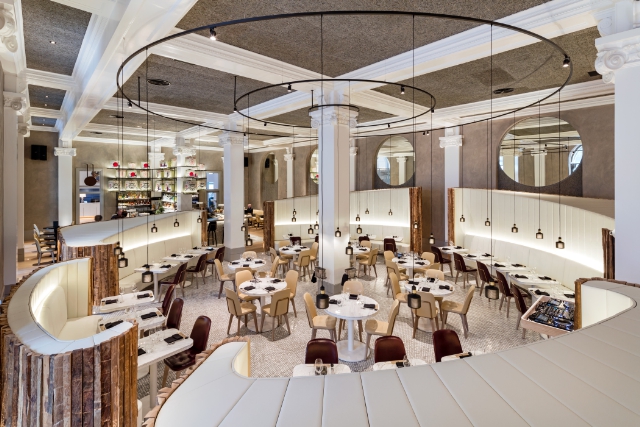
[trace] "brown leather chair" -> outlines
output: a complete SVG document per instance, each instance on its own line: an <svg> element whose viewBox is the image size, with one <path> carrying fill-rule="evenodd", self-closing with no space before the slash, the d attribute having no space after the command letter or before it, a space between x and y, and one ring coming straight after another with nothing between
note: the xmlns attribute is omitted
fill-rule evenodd
<svg viewBox="0 0 640 427"><path fill-rule="evenodd" d="M477 261L478 272L481 280L480 295L482 296L483 289L486 284L494 285L497 283L497 279L491 276L490 272L487 267L484 263Z"/></svg>
<svg viewBox="0 0 640 427"><path fill-rule="evenodd" d="M501 309L505 300L506 300L507 304L507 319L509 316L509 310L511 298L513 297L513 294L511 293L509 284L506 278L502 272L496 271L498 282L498 286L501 294L501 299L499 309L500 311Z"/></svg>
<svg viewBox="0 0 640 427"><path fill-rule="evenodd" d="M165 387L168 371L170 369L175 372L180 372L189 367L195 365L197 355L206 349L211 325L211 319L205 316L199 316L196 320L190 336L193 341L193 346L190 348L184 351L164 359L165 368L162 383L162 387Z"/></svg>
<svg viewBox="0 0 640 427"><path fill-rule="evenodd" d="M175 274L164 278L159 281L159 286L167 285L171 286L172 285L176 286L181 285L182 295L184 299L184 280L185 280L187 264L182 262L179 266Z"/></svg>
<svg viewBox="0 0 640 427"><path fill-rule="evenodd" d="M396 336L386 336L376 339L374 346L374 363L382 362L397 361L402 360L406 354L406 351L402 339Z"/></svg>
<svg viewBox="0 0 640 427"><path fill-rule="evenodd" d="M384 251L390 251L394 253L394 255L397 251L396 243L394 239L392 238L385 238L383 241L383 247Z"/></svg>
<svg viewBox="0 0 640 427"><path fill-rule="evenodd" d="M301 237L297 236L292 236L291 238L290 236L290 241L291 245L301 245Z"/></svg>
<svg viewBox="0 0 640 427"><path fill-rule="evenodd" d="M199 257L196 265L186 269L186 273L191 273L192 278L195 282L197 289L198 287L196 278L196 274L202 275L201 276L204 286L205 282L206 262L208 254L204 254Z"/></svg>
<svg viewBox="0 0 640 427"><path fill-rule="evenodd" d="M462 353L462 349L458 335L455 331L447 329L444 329L433 332L433 344L436 362L441 362L441 359L446 356Z"/></svg>
<svg viewBox="0 0 640 427"><path fill-rule="evenodd" d="M317 338L309 341L306 348L305 360L305 364L314 364L316 359L322 359L322 362L328 364L332 363L337 365L339 362L337 346L333 340L324 338Z"/></svg>
<svg viewBox="0 0 640 427"><path fill-rule="evenodd" d="M476 279L476 285L478 281L477 276L477 269L468 267L465 262L463 257L457 253L453 253L455 266L456 268L456 272L455 283L457 283L458 278L461 272L463 276L463 287L466 288L466 284L468 280L468 275L473 274Z"/></svg>
<svg viewBox="0 0 640 427"><path fill-rule="evenodd" d="M161 311L164 316L168 316L169 311L174 296L175 284L171 284L173 285L170 285L165 294L162 302Z"/></svg>
<svg viewBox="0 0 640 427"><path fill-rule="evenodd" d="M518 310L520 314L517 320L516 329L520 328L520 321L522 316L528 309L528 308L525 302L524 297L520 289L516 285L511 284L510 290L513 296ZM526 330L523 326L522 331L522 337L525 338Z"/></svg>
<svg viewBox="0 0 640 427"><path fill-rule="evenodd" d="M441 270L444 271L444 265L448 265L450 269L450 274L453 275L451 261L452 263L451 259L445 258L443 257L442 253L439 248L435 246L431 246L431 249L435 256L435 261L441 265Z"/></svg>
<svg viewBox="0 0 640 427"><path fill-rule="evenodd" d="M180 326L182 313L184 302L181 298L176 298L173 302L169 311L166 322L165 329L179 329Z"/></svg>

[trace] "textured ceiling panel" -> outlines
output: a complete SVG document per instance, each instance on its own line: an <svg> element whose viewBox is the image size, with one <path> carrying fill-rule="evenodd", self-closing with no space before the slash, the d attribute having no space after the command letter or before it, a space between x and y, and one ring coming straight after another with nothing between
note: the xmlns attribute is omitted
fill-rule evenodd
<svg viewBox="0 0 640 427"><path fill-rule="evenodd" d="M146 114L132 113L133 109L129 110L125 106L124 119L122 120L110 116L118 115L118 111L108 110L102 110L92 119L91 123L116 126L123 125L127 127L146 129L147 122L147 118ZM153 130L168 131L178 132L194 126L152 115L149 115L149 131L150 137L153 136ZM196 125L203 122L191 120Z"/></svg>
<svg viewBox="0 0 640 427"><path fill-rule="evenodd" d="M29 85L29 99L31 107L45 108L58 110L60 109L66 93L67 92L63 90L50 88L33 85Z"/></svg>
<svg viewBox="0 0 640 427"><path fill-rule="evenodd" d="M162 86L148 85L150 102L231 115L233 111L234 75L159 56L151 55L148 60L148 72L146 68L146 62L142 64L136 72L125 84L125 93L133 99L137 99L138 87L138 77L140 77L142 97L143 101L146 95L145 74L150 79L160 79L170 81L170 86ZM288 90L282 86L263 91L251 96L251 105L258 104L286 94ZM237 78L237 95L268 85L265 83L241 77ZM246 108L248 103L244 102L239 108Z"/></svg>
<svg viewBox="0 0 640 427"><path fill-rule="evenodd" d="M420 46L442 39L468 29L474 25L465 22L419 17L415 18L415 41L412 40L412 19L408 16L328 16L323 18L324 52L324 73L330 76L337 76L410 50L414 44ZM179 28L188 29L218 22L249 17L286 13L329 10L384 10L415 11L462 15L495 20L544 3L547 0L496 0L479 2L475 0L397 0L379 1L355 0L346 2L342 0L282 0L269 2L257 0L200 0L178 24ZM302 18L243 24L217 30L218 40L236 46L317 72L321 72L320 49L320 17L315 17Z"/></svg>
<svg viewBox="0 0 640 427"><path fill-rule="evenodd" d="M491 86L491 58L485 58L415 77L415 86L430 92L436 97L438 108L460 105L490 99L491 90L508 87L515 90L507 94L494 96L494 98L513 95L550 88L557 87L567 78L568 69L562 68L562 56L545 43L538 43L493 56L493 86ZM591 28L556 38L555 42L567 51L571 58L574 66L574 71L570 85L600 78L588 76L588 72L593 70L596 57L595 39L600 37L597 28ZM374 90L411 102L412 91L406 90L404 95L400 94L397 86L387 85ZM417 92L415 102L422 105L428 105L428 98ZM410 85L411 78L403 82Z"/></svg>
<svg viewBox="0 0 640 427"><path fill-rule="evenodd" d="M308 108L304 108L269 118L268 120L275 122L295 125L298 126L310 126L311 119L309 115ZM357 119L358 123L364 123L393 117L393 115L382 112L359 106L360 110Z"/></svg>
<svg viewBox="0 0 640 427"><path fill-rule="evenodd" d="M67 75L72 75L78 54L91 17L89 13L48 0L22 0L25 47L27 67L29 68ZM56 41L55 45L49 42Z"/></svg>
<svg viewBox="0 0 640 427"><path fill-rule="evenodd" d="M46 118L34 116L32 116L32 124L36 126L41 126L54 127L56 123L57 120L52 118Z"/></svg>

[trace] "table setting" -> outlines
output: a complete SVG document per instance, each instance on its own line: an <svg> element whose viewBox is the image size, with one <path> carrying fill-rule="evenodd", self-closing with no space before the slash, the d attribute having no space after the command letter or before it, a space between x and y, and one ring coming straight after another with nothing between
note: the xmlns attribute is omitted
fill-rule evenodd
<svg viewBox="0 0 640 427"><path fill-rule="evenodd" d="M332 296L329 301L329 307L325 310L327 314L347 321L347 340L337 341L339 359L351 362L361 361L366 359L366 345L354 339L354 321L366 319L373 316L377 313L379 306L375 300L366 296L343 293Z"/></svg>
<svg viewBox="0 0 640 427"><path fill-rule="evenodd" d="M453 293L455 289L453 284L445 281L442 281L436 278L414 278L413 280L403 281L400 282L404 287L407 292L411 292L414 285L416 286L416 291L421 292L428 292L437 297L442 297L447 296Z"/></svg>
<svg viewBox="0 0 640 427"><path fill-rule="evenodd" d="M281 253L288 255L299 255L301 251L308 250L309 248L305 246L295 245L286 245L288 246L284 246L279 249Z"/></svg>
<svg viewBox="0 0 640 427"><path fill-rule="evenodd" d="M472 350L474 351L470 351L452 355L442 357L441 362L456 360L479 355L485 354L485 351L481 350Z"/></svg>
<svg viewBox="0 0 640 427"><path fill-rule="evenodd" d="M441 247L439 248L442 252L447 254L458 253L467 253L469 249L466 249L460 246L444 246L446 247Z"/></svg>
<svg viewBox="0 0 640 427"><path fill-rule="evenodd" d="M397 242L402 242L403 238L402 236L385 236L384 239L393 239Z"/></svg>
<svg viewBox="0 0 640 427"><path fill-rule="evenodd" d="M155 261L150 264L145 264L141 267L134 269L134 271L142 273L148 270L153 273L154 294L159 297L158 286L158 275L166 273L172 269L176 265L168 263L162 264Z"/></svg>
<svg viewBox="0 0 640 427"><path fill-rule="evenodd" d="M250 296L256 296L260 298L260 303L257 308L256 315L257 317L262 316L261 307L266 304L266 297L286 288L287 286L286 282L282 279L270 277L271 273L267 272L267 277L262 278L256 277L252 280L241 283L237 288L243 293ZM262 332L267 332L271 330L270 322L266 322L263 327ZM255 332L255 324L247 321L246 327L250 330ZM259 318L257 323L260 324Z"/></svg>
<svg viewBox="0 0 640 427"><path fill-rule="evenodd" d="M106 317L98 324L99 332L109 329L125 321L131 321L134 317L140 331L149 330L163 325L166 319L158 309L154 307L148 307L134 312L133 307L129 307L121 313L112 313L112 315Z"/></svg>
<svg viewBox="0 0 640 427"><path fill-rule="evenodd" d="M120 287L121 294L117 296L103 298L98 309L100 313L107 313L126 309L127 308L154 302L154 293L151 291L147 291L137 292L134 287L134 292L127 294L124 293L124 289Z"/></svg>
<svg viewBox="0 0 640 427"><path fill-rule="evenodd" d="M429 266L430 262L421 258L420 258L418 254L411 253L407 254L398 253L398 256L393 258L392 261L395 262L399 266L411 271L415 268L423 268ZM410 271L408 275L413 275Z"/></svg>
<svg viewBox="0 0 640 427"><path fill-rule="evenodd" d="M199 247L197 246L195 247L194 247L188 251L191 254L195 254L199 255L208 254L215 251L217 249L211 246L203 246Z"/></svg>
<svg viewBox="0 0 640 427"><path fill-rule="evenodd" d="M305 376L328 375L342 374L351 373L351 369L347 365L341 364L323 364L320 358L320 363L310 364L304 364L296 365L293 370L292 376L295 377Z"/></svg>
<svg viewBox="0 0 640 427"><path fill-rule="evenodd" d="M386 370L400 369L401 368L414 366L427 365L426 361L419 359L408 359L405 354L405 358L402 360L393 361L379 362L375 363L372 368L373 371Z"/></svg>
<svg viewBox="0 0 640 427"><path fill-rule="evenodd" d="M228 265L229 268L234 271L239 268L249 268L253 270L258 269L267 265L264 260L257 258L247 257L249 258L242 258L229 262Z"/></svg>

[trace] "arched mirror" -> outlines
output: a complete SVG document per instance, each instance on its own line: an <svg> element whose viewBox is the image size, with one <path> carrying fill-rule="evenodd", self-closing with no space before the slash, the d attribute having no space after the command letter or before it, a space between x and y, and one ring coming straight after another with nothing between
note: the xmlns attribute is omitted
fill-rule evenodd
<svg viewBox="0 0 640 427"><path fill-rule="evenodd" d="M317 184L319 180L319 168L318 153L318 149L316 148L311 155L309 162L309 176L312 181Z"/></svg>
<svg viewBox="0 0 640 427"><path fill-rule="evenodd" d="M378 150L376 158L376 170L379 178L388 185L396 186L401 185L409 181L412 177L414 173L414 154L412 144L405 138L401 136L392 136L381 144Z"/></svg>
<svg viewBox="0 0 640 427"><path fill-rule="evenodd" d="M276 183L278 179L278 161L274 153L269 153L265 158L262 172L263 178L266 183L271 184Z"/></svg>
<svg viewBox="0 0 640 427"><path fill-rule="evenodd" d="M539 187L551 185L563 180L576 171L582 160L583 149L580 135L568 122L552 117L535 118L526 119L513 125L502 139L500 148L499 159L500 167L510 178L523 185Z"/></svg>

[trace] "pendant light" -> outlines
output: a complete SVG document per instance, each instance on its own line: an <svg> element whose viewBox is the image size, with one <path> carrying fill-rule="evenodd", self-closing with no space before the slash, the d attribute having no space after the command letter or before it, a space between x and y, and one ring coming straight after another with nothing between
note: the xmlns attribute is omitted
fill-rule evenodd
<svg viewBox="0 0 640 427"><path fill-rule="evenodd" d="M491 226L491 222L487 216L487 220L486 218L484 225L487 226Z"/></svg>
<svg viewBox="0 0 640 427"><path fill-rule="evenodd" d="M430 132L430 226L431 230L428 242L431 246L435 244L435 238L433 234L433 187L432 183L433 179L433 132ZM433 125L433 112L431 112L430 124L431 129ZM431 102L433 103L433 98Z"/></svg>
<svg viewBox="0 0 640 427"><path fill-rule="evenodd" d="M365 211L365 214L369 215L368 214L370 213L368 207ZM367 196L368 198L368 195Z"/></svg>
<svg viewBox="0 0 640 427"><path fill-rule="evenodd" d="M540 228L539 228L536 234L536 239L543 239L544 236Z"/></svg>
<svg viewBox="0 0 640 427"><path fill-rule="evenodd" d="M392 216L393 214L391 206L392 206L392 199L391 184L389 184L390 188L389 189L389 202L390 209L388 213L389 216ZM389 158L391 158L391 138L389 138Z"/></svg>
<svg viewBox="0 0 640 427"><path fill-rule="evenodd" d="M173 225L173 226L177 228L178 226L179 228L180 224L177 218L177 214L174 222Z"/></svg>
<svg viewBox="0 0 640 427"><path fill-rule="evenodd" d="M142 283L152 283L153 281L153 274L150 270L150 268L147 264L146 271L142 273Z"/></svg>
<svg viewBox="0 0 640 427"><path fill-rule="evenodd" d="M342 234L338 226L337 229L335 232L335 237L341 237Z"/></svg>
<svg viewBox="0 0 640 427"><path fill-rule="evenodd" d="M491 226L491 222L489 218L489 177L491 173L490 164L490 151L491 141L489 133L489 123L492 117L492 100L493 92L492 94L493 80L493 72L492 63L493 59L492 52L492 32L493 28L491 25L491 34L490 39L491 43L490 54L490 117L488 121L487 119L486 126L487 135L486 138L487 142L486 155L487 156L486 163L487 167L486 180L486 209L487 217L484 223L485 226L489 227Z"/></svg>
<svg viewBox="0 0 640 427"><path fill-rule="evenodd" d="M359 214L357 214L355 220L356 222L360 222L361 218L360 218Z"/></svg>
<svg viewBox="0 0 640 427"><path fill-rule="evenodd" d="M152 228L151 229L151 233L157 233L158 231L158 229L154 221Z"/></svg>
<svg viewBox="0 0 640 427"><path fill-rule="evenodd" d="M198 216L197 221L195 222L199 223L202 223L202 219L201 216Z"/></svg>
<svg viewBox="0 0 640 427"><path fill-rule="evenodd" d="M118 241L117 243L116 241L116 246L114 248L114 255L118 256L122 254L123 252L122 248L123 249L120 245L120 241Z"/></svg>
<svg viewBox="0 0 640 427"><path fill-rule="evenodd" d="M430 233L429 240L428 240L431 245L435 244L435 238L433 234L434 233Z"/></svg>
<svg viewBox="0 0 640 427"><path fill-rule="evenodd" d="M311 235L315 232L314 231L311 225L310 225L307 231L308 231L308 234Z"/></svg>
<svg viewBox="0 0 640 427"><path fill-rule="evenodd" d="M292 216L291 222L295 223L296 221L297 223L297 220L295 216L293 218Z"/></svg>
<svg viewBox="0 0 640 427"><path fill-rule="evenodd" d="M253 245L253 241L250 235L248 235L248 237L246 241L246 246L251 246Z"/></svg>
<svg viewBox="0 0 640 427"><path fill-rule="evenodd" d="M412 292L407 295L407 304L409 308L413 309L417 309L421 308L421 299L420 295L417 294L415 285L413 285L411 291Z"/></svg>
<svg viewBox="0 0 640 427"><path fill-rule="evenodd" d="M419 227L418 221L414 221L413 226L414 229L418 229Z"/></svg>
<svg viewBox="0 0 640 427"><path fill-rule="evenodd" d="M461 145L460 151L461 171L461 216L459 220L459 221L463 223L467 221L466 220L464 216L464 154L463 149L464 151L464 145ZM461 126L461 134L464 135L464 126Z"/></svg>
<svg viewBox="0 0 640 427"><path fill-rule="evenodd" d="M293 186L293 191L294 193L292 199L293 197L293 207L291 223L292 222L294 223L297 222L296 218L297 212L295 208L295 186ZM292 158L295 159L294 149L295 145L295 127L293 127L292 132L292 143L291 148Z"/></svg>
<svg viewBox="0 0 640 427"><path fill-rule="evenodd" d="M363 231L360 225L359 224L356 230L357 234L362 234Z"/></svg>
<svg viewBox="0 0 640 427"><path fill-rule="evenodd" d="M240 230L244 232L245 230L246 232L246 225L245 227L244 222L242 226L241 226Z"/></svg>
<svg viewBox="0 0 640 427"><path fill-rule="evenodd" d="M320 289L320 293L316 296L316 307L319 309L324 309L328 308L329 304L329 297L330 296L326 295L324 285L321 285Z"/></svg>
<svg viewBox="0 0 640 427"><path fill-rule="evenodd" d="M124 268L128 266L128 260L125 256L125 254L123 251L120 255L120 257L118 260L118 267L120 268Z"/></svg>
<svg viewBox="0 0 640 427"><path fill-rule="evenodd" d="M463 223L466 221L466 220L463 214L462 214L459 221Z"/></svg>
<svg viewBox="0 0 640 427"><path fill-rule="evenodd" d="M120 146L120 162L118 162L118 176L120 180L120 169L124 159L124 135L124 125L122 121L124 117L123 108L123 97L119 97L119 101L120 111L118 121L118 135ZM117 264L119 268L124 268L128 266L128 260L126 257L123 249L120 245L120 241L118 241L114 250L114 255L118 256ZM117 224L119 228L119 235L122 228L122 241L124 241L124 231L121 216L118 220ZM122 188L122 182L119 182L119 188ZM121 85L123 82L121 79Z"/></svg>
<svg viewBox="0 0 640 427"><path fill-rule="evenodd" d="M317 219L313 227L315 230L319 230L320 227L318 222Z"/></svg>
<svg viewBox="0 0 640 427"><path fill-rule="evenodd" d="M538 214L539 222L539 226L538 230L536 234L536 239L543 239L544 236L541 230L541 197L540 199L541 192L541 188L542 182L538 181L538 193L539 197L538 204L539 211ZM539 99L538 105L539 107L538 120L539 118L538 129L539 130L538 137L538 155L542 154L540 150L541 130L541 104ZM540 169L541 159L539 158L537 162L538 170L538 176L540 177L541 170Z"/></svg>
<svg viewBox="0 0 640 427"><path fill-rule="evenodd" d="M560 144L561 138L561 99L560 92L558 92L558 140L557 144L558 162L558 219L559 217L558 226L559 234L561 230L561 174L560 176L561 168L561 158L562 148ZM557 249L565 249L565 243L563 242L561 237L559 237L555 244ZM565 61L569 58L565 57Z"/></svg>
<svg viewBox="0 0 640 427"><path fill-rule="evenodd" d="M342 234L339 227L340 219L340 197L338 193L337 202L337 214L336 218L337 222L337 226L336 230L334 234L336 238L338 238L342 236ZM337 174L337 181L340 182L340 168L338 163ZM338 143L339 145L339 140Z"/></svg>
<svg viewBox="0 0 640 427"><path fill-rule="evenodd" d="M198 151L198 164L200 164L199 160L200 160L201 143L200 130L200 126L198 126L198 142L199 146ZM197 223L200 224L202 223L202 210L200 210L200 214L197 219Z"/></svg>
<svg viewBox="0 0 640 427"><path fill-rule="evenodd" d="M515 112L514 110L513 117L513 151L514 167L514 171L516 170L515 165L516 167L516 144L517 136L515 119ZM511 233L518 233L518 227L516 226L516 222L515 218L516 214L516 205L515 186L516 182L514 178L513 187L513 191L514 223L511 229Z"/></svg>
<svg viewBox="0 0 640 427"><path fill-rule="evenodd" d="M351 244L351 241L349 241L347 247L345 249L345 254L348 255L353 255L353 248Z"/></svg>
<svg viewBox="0 0 640 427"><path fill-rule="evenodd" d="M393 214L392 210L390 209L388 213L389 216L392 216ZM391 192L391 189L390 190Z"/></svg>

